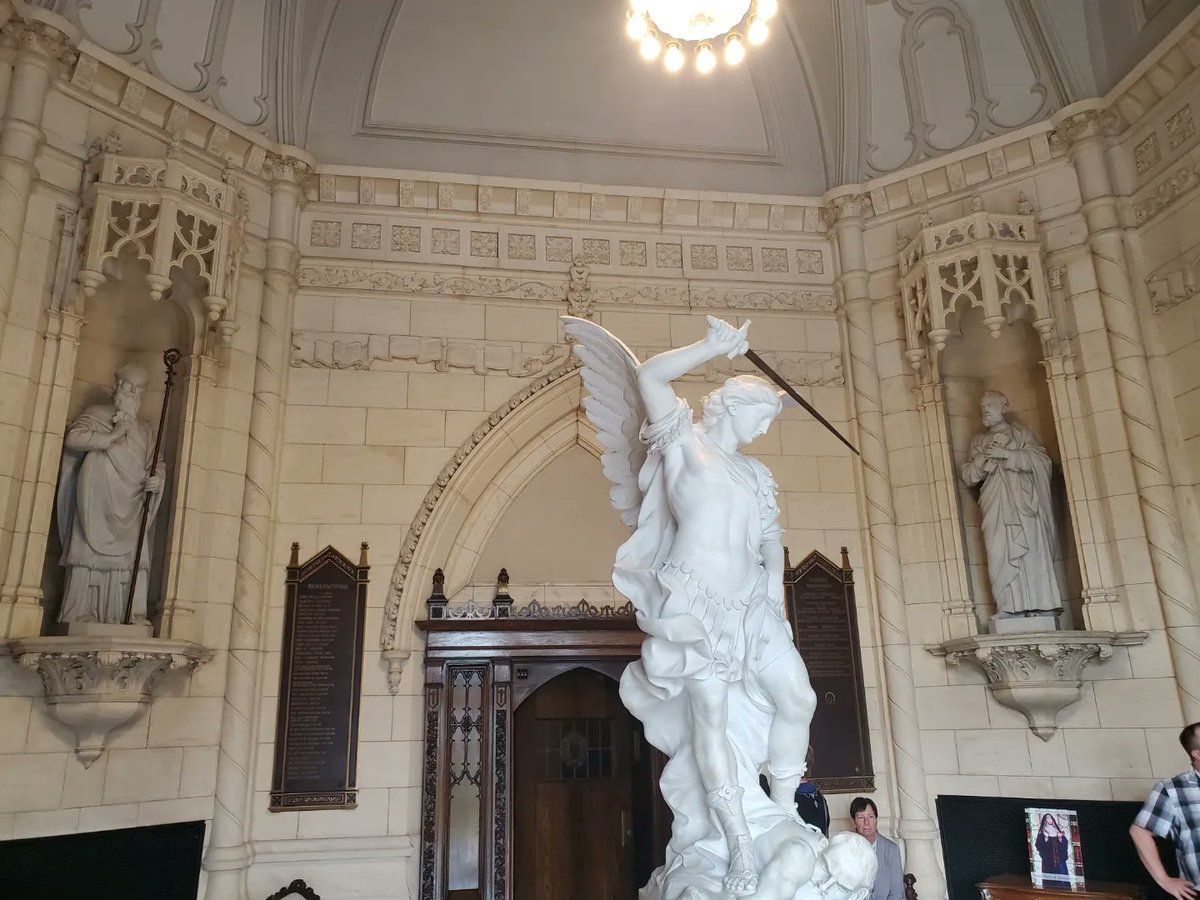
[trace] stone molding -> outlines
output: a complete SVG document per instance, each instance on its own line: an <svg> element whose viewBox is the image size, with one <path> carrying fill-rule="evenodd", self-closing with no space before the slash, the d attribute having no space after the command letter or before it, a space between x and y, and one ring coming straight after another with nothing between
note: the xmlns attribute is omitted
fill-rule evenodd
<svg viewBox="0 0 1200 900"><path fill-rule="evenodd" d="M153 688L166 672L183 669L192 670L212 657L212 651L192 642L137 636L52 636L16 639L8 642L8 651L19 664L38 673L42 681L50 714L74 733L77 740L76 755L86 768L106 749L108 735L149 706Z"/></svg>
<svg viewBox="0 0 1200 900"><path fill-rule="evenodd" d="M292 335L291 366L298 367L368 370L378 361L405 361L443 373L455 370L469 370L479 375L502 374L519 378L538 375L567 361L570 353L568 344L531 345L512 342L379 334L294 331ZM816 352L762 351L761 356L788 381L797 385L820 386L845 384L841 359L836 353ZM709 383L719 383L736 374L750 374L759 371L743 358L732 361L723 358L706 363L702 370L686 375L683 380L702 380ZM635 347L634 351L641 360L667 349Z"/></svg>
<svg viewBox="0 0 1200 900"><path fill-rule="evenodd" d="M415 551L431 515L457 472L486 437L521 405L549 386L572 375L579 366L578 360L572 357L560 366L532 381L489 415L459 447L430 487L411 524L401 547L386 599L380 638L380 644L389 663L389 686L393 694L399 691L402 667L410 652L396 646L401 600Z"/></svg>
<svg viewBox="0 0 1200 900"><path fill-rule="evenodd" d="M949 666L969 662L978 666L987 677L989 689L998 702L1023 714L1033 732L1045 742L1057 731L1056 717L1059 712L1079 699L1084 669L1093 661L1109 659L1114 647L1140 645L1147 639L1147 632L1110 632L1054 631L1034 633L978 635L954 639L927 649L934 655L944 657Z"/></svg>
<svg viewBox="0 0 1200 900"><path fill-rule="evenodd" d="M299 267L298 284L300 288L322 288L403 294L418 294L557 302L566 303L567 283L560 279L550 280L541 275L450 274L397 268L359 267L310 263ZM763 285L748 287L716 287L679 280L649 284L592 282L595 304L667 306L698 309L745 309L797 311L832 314L836 310L833 292L794 289Z"/></svg>
<svg viewBox="0 0 1200 900"><path fill-rule="evenodd" d="M310 200L323 204L345 204L563 220L571 222L618 222L684 226L699 229L820 234L822 198L815 198L661 189L639 191L595 185L485 177L325 166L307 189ZM256 176L261 175L269 153L281 146L215 109L167 85L84 39L66 88L84 102L151 133L178 134L194 148ZM1044 122L942 156L930 162L897 170L857 187L872 198L866 215L881 215L920 205L932 198L959 193L988 180L1043 164L1063 155L1062 141L1049 142L1050 122ZM1111 110L1112 126L1121 133L1138 124L1200 65L1200 17L1192 16L1178 27L1118 87L1096 102Z"/></svg>
<svg viewBox="0 0 1200 900"><path fill-rule="evenodd" d="M1178 29L1159 48L1160 52L1153 52L1108 95L1115 118L1114 127L1122 133L1135 126L1154 109L1159 102L1165 99L1200 66L1200 23L1193 22Z"/></svg>

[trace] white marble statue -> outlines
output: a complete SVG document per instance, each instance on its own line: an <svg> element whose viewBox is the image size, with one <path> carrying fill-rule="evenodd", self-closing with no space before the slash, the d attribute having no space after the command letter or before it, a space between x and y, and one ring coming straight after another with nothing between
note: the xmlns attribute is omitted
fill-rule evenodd
<svg viewBox="0 0 1200 900"><path fill-rule="evenodd" d="M1053 615L1063 608L1057 531L1054 520L1050 485L1052 462L1029 428L1005 418L1008 402L1004 393L988 390L981 398L982 421L987 430L973 439L960 475L967 485L982 485L979 498L990 582L999 618L1038 614Z"/></svg>
<svg viewBox="0 0 1200 900"><path fill-rule="evenodd" d="M152 522L158 510L164 478L161 460L156 467L152 459L154 434L149 424L137 418L148 373L138 364L128 364L116 373L111 403L90 406L70 426L66 432L57 503L58 521L63 550L60 564L67 570L59 621L67 623L86 622L123 623L145 495L152 495L148 520ZM151 528L146 528L132 610L133 622L146 622Z"/></svg>
<svg viewBox="0 0 1200 900"><path fill-rule="evenodd" d="M747 348L747 323L739 330L711 316L704 340L639 362L619 340L595 323L565 316L565 331L574 339L589 397L583 403L604 447L603 470L614 485L609 497L634 534L617 550L613 583L632 603L645 638L640 659L626 668L621 681L621 699L644 725L647 739L670 757L659 784L674 817L666 861L642 891L642 900L697 900L746 896L766 900L793 900L814 877L826 842L819 831L801 823L791 800L804 770L815 697L784 614L782 575L784 559L774 481L766 467L738 450L767 431L782 405L773 386L754 376L736 376L705 398L699 424L688 404L673 392L670 382L716 358L736 356ZM765 762L776 805L759 787L758 772Z"/></svg>

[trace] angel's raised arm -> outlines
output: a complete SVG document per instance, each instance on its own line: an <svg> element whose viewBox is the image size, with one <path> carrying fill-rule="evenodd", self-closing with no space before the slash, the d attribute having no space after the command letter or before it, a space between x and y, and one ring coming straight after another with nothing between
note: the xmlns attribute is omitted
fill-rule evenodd
<svg viewBox="0 0 1200 900"><path fill-rule="evenodd" d="M709 315L707 334L703 339L687 346L663 352L641 363L636 370L637 383L650 422L655 423L675 413L677 409L677 399L670 383L700 365L721 356L731 357L744 353L748 345L747 336L749 320L738 329L721 320Z"/></svg>

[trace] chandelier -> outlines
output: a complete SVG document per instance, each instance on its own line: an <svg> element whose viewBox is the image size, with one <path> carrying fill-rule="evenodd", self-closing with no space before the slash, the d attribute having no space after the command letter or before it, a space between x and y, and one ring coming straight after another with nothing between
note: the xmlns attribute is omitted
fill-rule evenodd
<svg viewBox="0 0 1200 900"><path fill-rule="evenodd" d="M778 11L778 0L631 0L626 30L630 38L638 42L642 57L650 62L662 56L666 70L677 73L686 63L685 47L692 50L696 70L703 74L713 71L717 63L717 48L721 49L726 64L737 65L745 58L747 42L756 45L765 42L769 31L767 22Z"/></svg>

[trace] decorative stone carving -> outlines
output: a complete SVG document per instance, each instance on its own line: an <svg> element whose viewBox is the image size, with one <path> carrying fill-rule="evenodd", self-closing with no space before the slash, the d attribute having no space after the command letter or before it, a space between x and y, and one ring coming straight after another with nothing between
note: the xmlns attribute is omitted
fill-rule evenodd
<svg viewBox="0 0 1200 900"><path fill-rule="evenodd" d="M1114 647L1140 645L1148 637L1146 632L1128 632L1124 633L1059 631L1016 635L981 635L959 638L928 648L930 653L945 657L947 664L957 665L964 661L977 665L987 677L989 690L998 702L1023 714L1033 732L1047 742L1057 729L1056 718L1060 711L1079 699L1084 668L1095 659L1103 660L1111 657Z"/></svg>
<svg viewBox="0 0 1200 900"><path fill-rule="evenodd" d="M1156 135L1152 133L1134 148L1134 157L1136 170L1139 175L1147 172L1156 166L1162 160Z"/></svg>
<svg viewBox="0 0 1200 900"><path fill-rule="evenodd" d="M1195 133L1195 123L1190 105L1186 105L1166 121L1166 129L1169 147L1173 150L1192 138Z"/></svg>
<svg viewBox="0 0 1200 900"><path fill-rule="evenodd" d="M591 619L628 618L634 615L633 606L628 601L623 604L597 606L583 599L574 604L543 604L535 599L526 604L504 608L502 613L494 603L480 604L470 600L446 606L440 610L439 618L460 620L506 618L547 619Z"/></svg>
<svg viewBox="0 0 1200 900"><path fill-rule="evenodd" d="M376 360L408 360L422 365L431 364L436 372L447 372L453 369L469 369L480 375L502 372L516 378L535 375L564 361L569 354L564 344L547 344L541 353L532 354L506 343L403 335L352 335L293 332L291 366L303 367L368 370Z"/></svg>
<svg viewBox="0 0 1200 900"><path fill-rule="evenodd" d="M1200 293L1200 285L1197 278L1200 267L1200 255L1196 255L1182 265L1169 271L1157 273L1147 279L1153 312L1160 313L1183 302Z"/></svg>
<svg viewBox="0 0 1200 900"><path fill-rule="evenodd" d="M120 144L116 139L104 142L103 150L89 162L85 201L91 208L91 225L77 278L87 298L107 279L106 264L128 253L150 264L146 278L153 299L160 299L171 287L173 273L187 269L197 272L204 311L214 338L221 347L227 347L237 327L235 311L231 306L237 271L237 249L247 216L246 196L230 179L230 170L219 180L185 165L180 158L181 143L177 138L163 159L122 156L110 150ZM307 164L288 158L291 172Z"/></svg>
<svg viewBox="0 0 1200 900"><path fill-rule="evenodd" d="M397 293L413 293L562 302L567 298L565 282L491 275L463 275L396 269L360 268L344 266L300 266L297 283L304 287L331 287ZM716 288L658 282L645 284L627 282L592 287L595 303L662 305L704 309L717 308L791 310L833 313L835 309L834 294L786 288ZM662 248L669 247L677 254L681 252L680 245L657 244L660 254L658 262L662 266Z"/></svg>
<svg viewBox="0 0 1200 900"><path fill-rule="evenodd" d="M211 657L211 651L191 642L140 637L111 636L28 637L9 642L9 651L18 663L38 673L42 680L50 714L74 733L77 740L76 754L86 768L104 751L110 733L149 706L152 690L161 677L169 671L194 668Z"/></svg>
<svg viewBox="0 0 1200 900"><path fill-rule="evenodd" d="M973 200L968 215L937 226L924 217L920 232L899 252L900 282L907 348L905 355L914 369L919 371L929 355L929 343L940 353L951 333L947 318L963 303L983 308L983 323L996 338L1007 321L1007 308L1021 300L1033 311L1033 325L1048 347L1055 341L1055 324L1049 303L1034 216L1027 214L1010 215L989 213Z"/></svg>
<svg viewBox="0 0 1200 900"><path fill-rule="evenodd" d="M581 318L592 318L595 302L595 295L589 283L590 277L590 268L582 255L576 255L568 271L568 278L566 290L566 297L569 314Z"/></svg>
<svg viewBox="0 0 1200 900"><path fill-rule="evenodd" d="M1135 220L1138 225L1143 224L1153 218L1195 187L1200 181L1200 168L1183 166L1157 185L1150 194L1134 205Z"/></svg>

